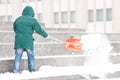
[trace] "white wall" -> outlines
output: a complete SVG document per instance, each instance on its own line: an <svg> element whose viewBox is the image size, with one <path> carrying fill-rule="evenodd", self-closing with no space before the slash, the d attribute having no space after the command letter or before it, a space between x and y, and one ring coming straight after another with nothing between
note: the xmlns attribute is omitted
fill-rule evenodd
<svg viewBox="0 0 120 80"><path fill-rule="evenodd" d="M94 10L94 20L91 24L91 22L88 22L87 31L88 32L99 32L104 33L105 32L109 33L112 32L112 21L106 21L106 9L108 8L112 8L112 0L87 0L87 6L88 10ZM104 20L99 22L97 21L96 20L96 9L103 9L104 16Z"/></svg>
<svg viewBox="0 0 120 80"><path fill-rule="evenodd" d="M112 6L113 10L113 32L118 33L120 33L120 8L119 10L120 6L120 0L113 0L113 8Z"/></svg>
<svg viewBox="0 0 120 80"><path fill-rule="evenodd" d="M112 22L106 22L105 32L106 31L108 33L112 33L113 29Z"/></svg>
<svg viewBox="0 0 120 80"><path fill-rule="evenodd" d="M6 10L6 8L7 10L6 5L0 5L0 16L3 16L7 14Z"/></svg>
<svg viewBox="0 0 120 80"><path fill-rule="evenodd" d="M87 0L76 0L76 6L75 4L76 8L75 6L76 10L76 26L77 28L86 29L88 22L88 15L87 4Z"/></svg>
<svg viewBox="0 0 120 80"><path fill-rule="evenodd" d="M120 11L118 9L120 1L120 0L43 0L36 2L38 1L33 2L23 3L22 0L11 0L12 4L1 4L0 7L0 16L7 15L13 15L13 22L16 17L20 16L25 5L31 5L34 9L36 14L35 16L37 19L37 13L42 13L43 15L43 21L46 25L46 27L53 28L78 28L85 29L89 32L112 32L112 30L117 31L117 29L119 33L119 21L120 21L119 17ZM113 7L115 12L113 14L113 21L115 22L110 21L96 22L96 21L92 23L88 22L88 10L104 9L105 10L107 8L112 8L113 5ZM76 23L72 23L68 22L68 24L62 24L61 21L61 12L64 12L62 11L67 11L69 15L68 14L68 19L70 19L70 11L75 11L76 13ZM54 24L54 12L59 12L59 24ZM96 12L94 15L94 19L96 20ZM113 29L112 25L115 27ZM114 5L111 4L113 3ZM103 27L98 27L101 26ZM115 23L113 24L111 23Z"/></svg>
<svg viewBox="0 0 120 80"><path fill-rule="evenodd" d="M43 12L44 14L43 15L45 23L45 25L48 29L49 28L53 27L53 0L43 0Z"/></svg>
<svg viewBox="0 0 120 80"><path fill-rule="evenodd" d="M96 29L95 32L102 33L104 32L104 23L102 22L96 22L96 26L95 24Z"/></svg>
<svg viewBox="0 0 120 80"><path fill-rule="evenodd" d="M103 9L104 7L104 1L106 0L97 0L95 1L96 9Z"/></svg>
<svg viewBox="0 0 120 80"><path fill-rule="evenodd" d="M94 9L95 7L94 1L96 0L87 0L87 9Z"/></svg>

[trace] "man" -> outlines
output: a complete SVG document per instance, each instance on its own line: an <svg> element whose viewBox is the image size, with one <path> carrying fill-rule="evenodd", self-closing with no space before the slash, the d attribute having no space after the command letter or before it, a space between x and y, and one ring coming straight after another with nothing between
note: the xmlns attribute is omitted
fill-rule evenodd
<svg viewBox="0 0 120 80"><path fill-rule="evenodd" d="M15 52L14 67L14 73L20 73L20 67L22 55L24 51L26 51L28 59L28 68L30 72L34 72L35 70L35 64L34 51L33 51L34 49L33 44L34 40L33 35L32 37L34 31L39 34L45 38L49 36L48 35L41 27L37 21L34 17L34 13L35 15L33 8L30 6L26 6L23 11L22 14L22 16L18 17L15 21L13 27L15 34L15 41L14 46Z"/></svg>

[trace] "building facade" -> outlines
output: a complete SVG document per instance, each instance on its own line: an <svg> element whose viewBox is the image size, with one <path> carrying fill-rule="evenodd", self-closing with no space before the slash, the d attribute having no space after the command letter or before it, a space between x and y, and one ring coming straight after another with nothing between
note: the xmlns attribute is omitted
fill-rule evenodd
<svg viewBox="0 0 120 80"><path fill-rule="evenodd" d="M39 21L41 23L45 23L45 27L48 28L61 28L82 29L86 31L87 32L91 32L108 33L112 33L116 32L119 33L120 31L120 14L119 6L120 0L0 0L0 22L13 22L16 18L16 17L20 16L23 9L26 5L30 5L34 8L35 12L35 16Z"/></svg>

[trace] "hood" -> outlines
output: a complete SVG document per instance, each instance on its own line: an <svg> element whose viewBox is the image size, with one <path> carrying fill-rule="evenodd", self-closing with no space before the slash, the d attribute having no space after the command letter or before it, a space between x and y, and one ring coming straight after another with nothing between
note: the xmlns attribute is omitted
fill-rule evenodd
<svg viewBox="0 0 120 80"><path fill-rule="evenodd" d="M24 15L34 17L35 14L33 8L30 6L26 6L23 10L22 15Z"/></svg>

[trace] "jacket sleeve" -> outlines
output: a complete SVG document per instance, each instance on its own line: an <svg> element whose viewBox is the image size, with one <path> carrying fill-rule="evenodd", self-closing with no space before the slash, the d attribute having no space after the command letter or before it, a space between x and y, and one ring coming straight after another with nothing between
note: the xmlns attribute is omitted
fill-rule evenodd
<svg viewBox="0 0 120 80"><path fill-rule="evenodd" d="M39 34L45 38L48 36L48 33L44 31L46 30L42 29L41 25L38 23L36 19L35 20L33 28L35 31L35 32Z"/></svg>

